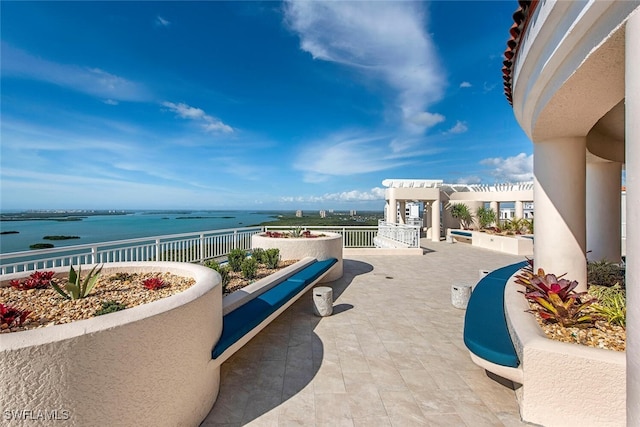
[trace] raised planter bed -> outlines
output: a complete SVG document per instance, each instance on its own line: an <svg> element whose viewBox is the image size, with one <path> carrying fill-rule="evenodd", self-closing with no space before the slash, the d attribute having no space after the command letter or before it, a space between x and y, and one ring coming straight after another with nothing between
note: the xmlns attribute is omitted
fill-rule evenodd
<svg viewBox="0 0 640 427"><path fill-rule="evenodd" d="M222 329L222 292L219 274L210 269L191 263L140 263L114 263L104 265L103 274L125 273L166 272L195 279L196 283L185 291L163 299L110 314L70 323L1 335L0 340L0 381L3 385L0 404L4 411L32 411L33 417L37 414L62 417L71 425L95 425L102 422L111 425L198 425L211 409L218 394L221 368L211 360L211 350L219 339ZM3 278L3 285L21 275L13 274ZM68 267L53 269L57 274L66 275Z"/></svg>
<svg viewBox="0 0 640 427"><path fill-rule="evenodd" d="M523 374L522 387L516 390L521 416L525 421L547 426L587 425L592 426L621 426L626 424L626 361L624 352L601 349L551 340L544 334L533 315L524 311L530 307L521 292L522 286L516 284L512 275L505 288L505 315L511 338L521 363Z"/></svg>
<svg viewBox="0 0 640 427"><path fill-rule="evenodd" d="M312 231L312 233L318 235L323 234L323 236L308 238L302 237L296 238L290 237L286 238L270 237L260 234L256 234L252 236L251 248L264 248L265 249L276 248L280 249L280 255L282 260L301 259L308 257L316 258L319 261L336 258L337 262L323 279L320 283L330 282L341 278L343 274L343 246L342 237L339 233Z"/></svg>

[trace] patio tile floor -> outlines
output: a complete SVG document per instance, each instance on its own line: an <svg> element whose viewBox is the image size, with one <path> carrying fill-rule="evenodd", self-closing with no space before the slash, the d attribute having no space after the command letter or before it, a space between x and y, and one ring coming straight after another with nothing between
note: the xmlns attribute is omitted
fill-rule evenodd
<svg viewBox="0 0 640 427"><path fill-rule="evenodd" d="M345 256L344 277L330 284L334 293L334 315L320 319L313 315L311 292L307 293L238 352L222 365L220 394L214 407L201 426L441 426L522 426L514 391L495 382L471 361L462 340L464 312L451 305L451 285L477 283L479 269L494 269L523 259L518 257L476 248L464 243L449 244L422 240L426 253L422 256L379 256L371 255Z"/></svg>

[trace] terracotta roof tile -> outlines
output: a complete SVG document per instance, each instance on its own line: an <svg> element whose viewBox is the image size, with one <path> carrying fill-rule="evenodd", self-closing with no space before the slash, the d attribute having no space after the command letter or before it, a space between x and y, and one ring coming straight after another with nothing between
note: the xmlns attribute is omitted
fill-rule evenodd
<svg viewBox="0 0 640 427"><path fill-rule="evenodd" d="M511 37L507 42L507 48L504 53L505 60L503 62L503 66L502 70L504 83L504 93L508 101L512 106L512 68L517 56L521 36L525 33L529 19L539 2L539 0L518 0L519 7L515 11L512 16L514 22L509 31Z"/></svg>

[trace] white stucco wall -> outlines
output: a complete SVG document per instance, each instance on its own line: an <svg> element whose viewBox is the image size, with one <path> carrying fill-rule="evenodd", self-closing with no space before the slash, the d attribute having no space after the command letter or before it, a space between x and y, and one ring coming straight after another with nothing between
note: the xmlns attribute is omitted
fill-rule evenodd
<svg viewBox="0 0 640 427"><path fill-rule="evenodd" d="M58 416L67 415L64 425L81 426L118 425L126 426L197 425L206 417L217 397L220 379L219 366L211 361L211 351L220 336L222 328L222 297L220 277L215 271L198 265L175 263L114 263L105 265L103 275L121 271L129 273L155 271L193 277L197 283L183 292L148 304L101 316L62 325L0 335L0 409L6 422L6 411L58 411ZM26 419L9 425L51 425L51 421Z"/></svg>
<svg viewBox="0 0 640 427"><path fill-rule="evenodd" d="M324 234L324 237L306 238L273 238L258 234L252 235L252 240L251 247L267 249L276 248L280 249L280 255L282 260L298 260L308 257L313 257L320 261L335 257L338 261L320 283L330 282L338 279L343 276L343 248L342 235L337 233L309 230L314 234Z"/></svg>

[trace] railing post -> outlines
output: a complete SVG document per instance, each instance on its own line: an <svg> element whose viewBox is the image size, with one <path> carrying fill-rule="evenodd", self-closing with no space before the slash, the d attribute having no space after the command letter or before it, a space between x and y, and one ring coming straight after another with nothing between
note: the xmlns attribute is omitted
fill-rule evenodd
<svg viewBox="0 0 640 427"><path fill-rule="evenodd" d="M97 246L92 246L91 251L91 264L96 264L97 262Z"/></svg>
<svg viewBox="0 0 640 427"><path fill-rule="evenodd" d="M155 262L160 261L160 239L156 239L155 242Z"/></svg>
<svg viewBox="0 0 640 427"><path fill-rule="evenodd" d="M237 229L234 229L233 236L234 234L234 240L233 249L239 248L238 247L238 234Z"/></svg>
<svg viewBox="0 0 640 427"><path fill-rule="evenodd" d="M201 233L200 236L200 255L198 261L201 263L203 263L205 258L205 246L204 233Z"/></svg>

